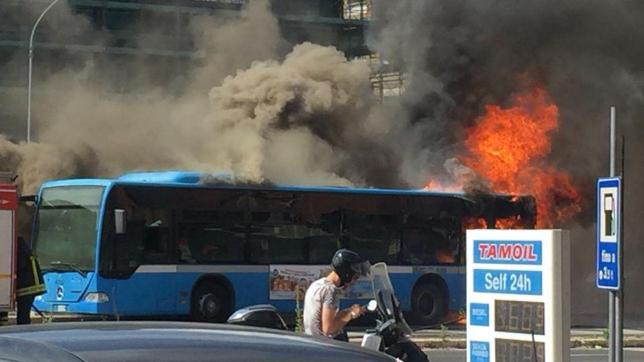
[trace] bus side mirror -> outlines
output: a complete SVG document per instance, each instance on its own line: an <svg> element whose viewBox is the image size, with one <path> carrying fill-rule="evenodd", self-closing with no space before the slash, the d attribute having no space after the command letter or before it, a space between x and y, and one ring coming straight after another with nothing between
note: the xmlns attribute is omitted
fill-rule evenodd
<svg viewBox="0 0 644 362"><path fill-rule="evenodd" d="M114 217L115 233L118 235L122 235L126 233L126 211L123 209L115 209L114 212Z"/></svg>

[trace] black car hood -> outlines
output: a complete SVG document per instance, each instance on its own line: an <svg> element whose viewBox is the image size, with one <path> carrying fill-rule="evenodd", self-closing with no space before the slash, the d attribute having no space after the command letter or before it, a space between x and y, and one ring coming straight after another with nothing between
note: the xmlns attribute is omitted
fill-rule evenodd
<svg viewBox="0 0 644 362"><path fill-rule="evenodd" d="M303 361L311 362L324 361L393 361L394 359L384 354L371 351L343 342L338 342L322 337L311 337L288 332L248 327L199 323L165 322L83 322L10 327L0 329L0 338L8 337L37 343L58 348L63 352L68 352L88 362L117 361L188 361L192 362L199 361Z"/></svg>

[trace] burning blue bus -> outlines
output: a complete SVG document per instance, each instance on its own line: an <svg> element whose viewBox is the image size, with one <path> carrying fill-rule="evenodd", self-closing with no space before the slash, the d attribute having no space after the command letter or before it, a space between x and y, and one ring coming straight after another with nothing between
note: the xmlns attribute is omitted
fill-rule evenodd
<svg viewBox="0 0 644 362"><path fill-rule="evenodd" d="M528 196L428 192L424 190L299 186L241 182L230 176L178 171L128 173L114 179L66 179L45 182L39 190L33 234L33 247L43 270L47 293L37 298L34 304L42 312L95 315L111 318L130 317L190 318L203 321L224 321L234 310L250 305L270 303L286 314L292 312L309 283L327 273L331 257L338 248L345 247L356 251L372 262L387 262L390 276L404 311L409 311L417 323L427 325L439 322L449 310L462 310L465 306L465 231L474 221L494 226L499 219L511 219L528 228L535 226L536 210L534 199ZM359 284L345 294L342 304L362 303L372 297Z"/></svg>

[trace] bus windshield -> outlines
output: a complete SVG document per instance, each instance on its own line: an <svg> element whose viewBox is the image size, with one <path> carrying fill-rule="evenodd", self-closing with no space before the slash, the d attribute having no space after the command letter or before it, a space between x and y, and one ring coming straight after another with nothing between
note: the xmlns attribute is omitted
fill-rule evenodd
<svg viewBox="0 0 644 362"><path fill-rule="evenodd" d="M47 188L43 190L37 213L37 223L34 238L34 253L38 256L42 271L77 271L82 273L94 270L98 212L101 198L104 187L92 186L71 186L69 187L57 187Z"/></svg>

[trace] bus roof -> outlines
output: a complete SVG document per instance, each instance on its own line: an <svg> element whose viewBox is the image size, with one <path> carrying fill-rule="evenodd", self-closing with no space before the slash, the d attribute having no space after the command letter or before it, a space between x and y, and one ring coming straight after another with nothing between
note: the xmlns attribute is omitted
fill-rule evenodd
<svg viewBox="0 0 644 362"><path fill-rule="evenodd" d="M115 186L149 186L187 188L238 189L265 191L301 192L342 193L391 196L418 196L442 199L449 198L461 201L477 214L482 215L492 215L500 217L509 217L521 214L521 219L526 220L526 225L534 225L536 214L536 202L533 196L525 195L514 195L492 194L483 192L477 193L453 192L438 192L421 189L397 189L336 186L309 186L276 184L268 182L255 182L237 177L228 173L206 173L190 171L152 171L150 172L136 172L126 173L114 179L74 179L54 180L43 183L42 188L62 186L101 186L109 188Z"/></svg>
<svg viewBox="0 0 644 362"><path fill-rule="evenodd" d="M420 189L369 188L365 187L337 186L313 186L278 184L266 181L262 182L255 182L239 178L230 173L218 173L214 174L190 171L151 171L149 172L134 172L126 173L113 179L86 178L53 180L43 183L43 188L61 186L99 186L122 185L139 185L181 187L228 188L259 189L264 190L269 189L287 191L357 193L401 195L431 195L453 197L468 199L464 192L439 192Z"/></svg>

